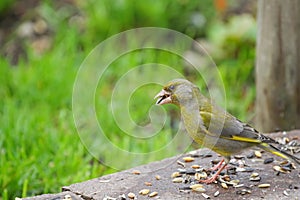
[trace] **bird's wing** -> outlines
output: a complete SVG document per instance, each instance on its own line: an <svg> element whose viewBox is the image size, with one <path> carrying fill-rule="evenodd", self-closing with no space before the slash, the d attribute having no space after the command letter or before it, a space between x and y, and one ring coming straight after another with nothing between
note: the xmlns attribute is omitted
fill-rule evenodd
<svg viewBox="0 0 300 200"><path fill-rule="evenodd" d="M204 125L208 131L207 131L209 135L222 138L231 140L247 142L256 143L263 143L261 142L270 143L276 143L273 139L263 135L249 125L240 121L233 116L228 113L223 112L218 112L218 116L217 114L213 114L209 112L200 111L201 118L203 119Z"/></svg>

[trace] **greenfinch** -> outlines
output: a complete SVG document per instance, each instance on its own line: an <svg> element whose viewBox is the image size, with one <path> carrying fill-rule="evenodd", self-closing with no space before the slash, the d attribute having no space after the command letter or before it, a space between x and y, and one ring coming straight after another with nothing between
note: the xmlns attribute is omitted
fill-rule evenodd
<svg viewBox="0 0 300 200"><path fill-rule="evenodd" d="M250 147L257 146L264 150L272 153L285 159L293 160L298 164L300 164L300 159L284 151L279 149L271 144L278 144L275 140L260 133L249 125L241 121L213 103L210 100L200 93L200 89L195 85L184 79L174 79L165 85L162 90L154 98L159 100L155 103L159 105L168 104L176 104L180 109L182 119L186 130L193 140L197 143L218 153L224 157L212 170L218 170L212 177L201 181L208 184L214 182L222 171L230 161L230 156Z"/></svg>

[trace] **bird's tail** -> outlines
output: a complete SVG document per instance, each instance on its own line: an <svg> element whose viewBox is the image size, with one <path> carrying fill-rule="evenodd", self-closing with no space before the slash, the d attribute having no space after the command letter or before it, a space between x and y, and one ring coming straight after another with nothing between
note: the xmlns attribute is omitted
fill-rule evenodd
<svg viewBox="0 0 300 200"><path fill-rule="evenodd" d="M270 144L266 143L264 143L264 142L260 144L259 147L275 155L279 156L288 160L292 160L296 162L299 166L300 164L300 158L297 157L286 152L286 151L278 149L278 148Z"/></svg>

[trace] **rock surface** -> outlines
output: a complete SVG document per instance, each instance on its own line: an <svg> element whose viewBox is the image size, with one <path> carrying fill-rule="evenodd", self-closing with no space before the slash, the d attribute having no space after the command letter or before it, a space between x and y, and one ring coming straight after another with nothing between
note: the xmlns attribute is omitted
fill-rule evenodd
<svg viewBox="0 0 300 200"><path fill-rule="evenodd" d="M189 187L194 182L195 184L194 175L184 175L185 183L176 183L172 182L171 174L179 169L193 170L191 165L199 165L207 170L212 166L211 161L222 159L217 154L206 149L197 150L190 154L189 153L169 158L116 173L97 178L80 183L76 183L62 188L63 193L53 194L47 194L24 199L30 200L55 199L55 200L64 199L68 199L70 194L72 199L122 199L122 196L129 200L128 193L134 193L136 199L205 199L206 194L212 199L300 199L300 166L288 173L278 173L272 168L279 165L283 159L269 153L254 148L245 151L234 160L241 163L245 163L245 167L238 167L238 171L234 173L229 173L230 180L239 180L238 187L228 185L228 189L223 188L219 182L208 185L202 184L205 190L204 194L192 191ZM300 130L294 130L285 135L281 133L269 134L273 138L286 137L300 141ZM259 173L260 181L250 181L249 179L252 173ZM192 156L195 160L190 162L185 162L182 158L187 156ZM149 189L150 191L146 196L138 193L143 189ZM265 158L274 158L273 162L264 165ZM261 158L258 158L254 153L255 149L261 151ZM257 186L261 184L270 184L270 187L262 188ZM157 192L157 195L153 197L148 197L151 192ZM254 158L246 158L249 154L254 154ZM184 167L176 161L184 162ZM219 196L215 196L218 190Z"/></svg>

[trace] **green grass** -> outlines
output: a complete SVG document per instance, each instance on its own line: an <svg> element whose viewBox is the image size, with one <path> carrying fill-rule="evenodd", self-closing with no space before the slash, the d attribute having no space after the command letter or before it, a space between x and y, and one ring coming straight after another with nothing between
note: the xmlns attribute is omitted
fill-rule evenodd
<svg viewBox="0 0 300 200"><path fill-rule="evenodd" d="M133 7L126 0L124 5L108 4L112 1L88 1L95 3L80 5L81 10L86 16L86 31L82 32L77 26L69 25L68 18L73 13L72 9L55 9L50 1L46 1L39 6L38 11L49 24L54 34L52 48L42 55L36 54L31 48L27 46L28 61L20 61L17 66L10 66L6 58L0 58L0 164L0 188L3 200L40 194L60 191L61 186L93 178L116 171L102 163L107 163L111 157L116 157L127 165L123 165L122 169L135 165L161 159L181 152L185 149L179 145L162 151L158 154L152 154L142 160L131 160L115 155L108 149L101 151L99 157L94 158L81 142L74 124L72 109L72 97L73 85L80 65L88 54L98 42L113 34L132 27L141 26L151 26L172 27L171 21L179 17L174 14L181 8L177 6L181 1L171 4L172 1L158 1L151 7L139 3ZM118 147L131 152L144 153L158 151L174 138L178 124L178 109L171 105L165 106L167 116L165 127L154 137L148 140L134 139L126 134L116 123L112 114L110 106L111 95L117 81L129 70L146 63L157 63L171 66L182 74L187 73L181 58L167 52L148 49L143 51L136 51L121 57L113 62L100 80L96 91L95 102L97 117L107 137ZM192 36L197 35L205 35L216 48L210 52L219 67L225 86L227 98L227 108L234 114L246 121L250 119L252 110L255 92L253 75L255 38L234 37L221 35L218 37L225 37L216 41L213 34L202 30L198 33L191 29L180 28ZM123 114L124 101L128 101L128 108L133 121L137 124L143 126L150 122L149 109L154 112L163 113L158 107L153 108L153 96L162 88L157 84L149 84L137 88L127 100L127 91L119 94L116 111ZM128 122L125 115L121 122L125 129L142 135L146 132L138 132L135 125ZM111 11L122 13L122 22L115 19L117 15L110 15L109 13L97 12L103 5L108 6ZM144 69L137 71L140 77L156 78L156 71ZM178 22L183 28L188 15L197 9L186 5L183 20ZM199 85L205 91L205 86L200 75L192 74L188 77ZM160 75L165 82L171 79L167 71ZM162 18L166 6L170 8L170 15ZM230 28L225 23L217 27L226 30ZM209 23L214 23L211 15L207 14ZM99 150L103 144L95 138L91 138L99 143ZM215 30L212 25L208 30ZM108 53L116 50L111 48ZM131 15L136 12L136 16ZM103 26L99 26L100 21Z"/></svg>

